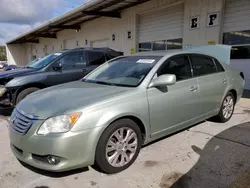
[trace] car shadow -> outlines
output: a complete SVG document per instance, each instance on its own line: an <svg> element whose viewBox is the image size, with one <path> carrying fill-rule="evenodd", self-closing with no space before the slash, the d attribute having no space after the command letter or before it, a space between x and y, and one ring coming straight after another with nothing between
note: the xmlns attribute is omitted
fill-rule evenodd
<svg viewBox="0 0 250 188"><path fill-rule="evenodd" d="M73 170L62 172L52 172L39 169L29 165L19 160L18 160L22 166L28 169L37 174L42 175L47 177L56 178L60 178L74 175L89 171L89 167L86 167Z"/></svg>
<svg viewBox="0 0 250 188"><path fill-rule="evenodd" d="M242 98L248 98L249 100L250 96L250 90L244 90Z"/></svg>
<svg viewBox="0 0 250 188"><path fill-rule="evenodd" d="M245 188L250 187L250 135L250 122L246 123L240 124L226 130L213 137L205 146L203 149L195 145L192 145L192 148L195 153L199 155L199 159L197 163L193 166L189 172L182 176L180 173L174 173L175 177L172 177L172 179L179 179L171 186L168 182L171 177L165 178L166 183L162 182L162 188L202 188Z"/></svg>
<svg viewBox="0 0 250 188"><path fill-rule="evenodd" d="M192 125L188 127L172 133L162 137L151 142L142 146L142 148L152 145L154 145L154 144L163 140L165 140L165 139L178 134L185 131L189 131L191 128L203 123L207 121L211 121L209 120L206 120L202 121L193 125Z"/></svg>

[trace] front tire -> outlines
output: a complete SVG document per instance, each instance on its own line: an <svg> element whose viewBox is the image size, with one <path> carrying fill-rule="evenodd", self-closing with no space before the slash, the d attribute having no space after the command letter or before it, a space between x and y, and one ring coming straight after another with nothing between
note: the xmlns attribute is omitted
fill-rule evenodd
<svg viewBox="0 0 250 188"><path fill-rule="evenodd" d="M122 119L113 123L105 130L101 136L97 145L96 151L95 162L95 166L100 170L105 173L111 174L120 172L128 168L136 159L139 153L142 143L142 135L139 126L133 121L129 119Z"/></svg>
<svg viewBox="0 0 250 188"><path fill-rule="evenodd" d="M22 100L30 94L36 91L40 90L41 89L34 87L29 88L25 89L18 94L16 101L15 105L16 103L16 105L22 101L20 100Z"/></svg>
<svg viewBox="0 0 250 188"><path fill-rule="evenodd" d="M224 99L221 106L220 111L218 115L218 118L219 122L223 123L229 121L231 118L234 112L235 104L235 100L236 100L234 96L231 92L229 92Z"/></svg>

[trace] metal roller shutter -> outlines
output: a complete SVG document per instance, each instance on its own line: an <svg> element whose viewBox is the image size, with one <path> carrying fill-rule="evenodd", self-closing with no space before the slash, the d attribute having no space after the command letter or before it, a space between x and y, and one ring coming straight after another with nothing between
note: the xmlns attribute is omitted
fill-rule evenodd
<svg viewBox="0 0 250 188"><path fill-rule="evenodd" d="M139 20L138 35L139 39L139 43L146 42L161 40L164 40L178 38L182 38L183 34L183 28L184 8L184 4L176 6L173 7L148 14L140 15Z"/></svg>
<svg viewBox="0 0 250 188"><path fill-rule="evenodd" d="M245 48L245 50L249 49L250 45L250 0L226 0L225 9L224 22L223 29L224 37L225 37L223 40L224 44L234 45L234 49L237 49L236 51L240 51L236 48ZM232 57L231 55L232 60L231 61L231 66L243 72L244 72L246 82L245 89L250 90L250 60L249 58L241 57L241 55L236 56L238 57Z"/></svg>
<svg viewBox="0 0 250 188"><path fill-rule="evenodd" d="M92 41L91 47L92 46L94 48L100 48L105 47L109 47L109 42L110 44L109 40L100 40L98 41Z"/></svg>
<svg viewBox="0 0 250 188"><path fill-rule="evenodd" d="M246 30L250 30L250 0L228 0L226 1L225 12L224 23L223 32L239 31Z"/></svg>
<svg viewBox="0 0 250 188"><path fill-rule="evenodd" d="M77 41L75 40L64 40L64 49L72 49L77 48Z"/></svg>

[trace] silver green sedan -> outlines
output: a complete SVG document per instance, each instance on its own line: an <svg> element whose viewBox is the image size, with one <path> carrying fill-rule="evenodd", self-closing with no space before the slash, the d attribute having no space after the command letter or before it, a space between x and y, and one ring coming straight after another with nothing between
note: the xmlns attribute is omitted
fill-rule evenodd
<svg viewBox="0 0 250 188"><path fill-rule="evenodd" d="M11 115L9 129L11 148L15 156L23 162L40 169L58 172L94 165L106 173L117 173L127 168L135 161L142 146L155 140L193 125L216 115L220 122L226 122L231 118L236 103L241 97L245 83L244 76L237 71L231 69L228 65L221 62L229 52L218 45L217 50L211 50L210 56L199 51L186 50L177 52L145 52L130 56L119 57L104 64L79 81L69 83L48 88L32 94L19 103ZM218 54L220 48L222 52Z"/></svg>

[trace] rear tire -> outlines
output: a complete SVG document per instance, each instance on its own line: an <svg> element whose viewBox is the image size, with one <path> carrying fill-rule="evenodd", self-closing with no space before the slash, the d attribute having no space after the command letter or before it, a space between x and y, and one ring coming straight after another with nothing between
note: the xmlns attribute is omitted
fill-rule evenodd
<svg viewBox="0 0 250 188"><path fill-rule="evenodd" d="M36 91L40 90L41 89L34 87L29 88L25 89L18 94L16 101L15 105L16 103L16 105L22 101L20 100L22 100L30 94Z"/></svg>
<svg viewBox="0 0 250 188"><path fill-rule="evenodd" d="M139 126L133 121L129 119L122 119L113 123L105 130L101 136L97 145L96 151L95 162L95 167L102 172L109 174L117 173L122 171L128 168L136 159L139 153L142 143L142 135Z"/></svg>
<svg viewBox="0 0 250 188"><path fill-rule="evenodd" d="M219 122L223 123L229 121L231 118L234 112L235 104L236 99L235 99L233 94L230 91L223 100L219 113L217 117Z"/></svg>

